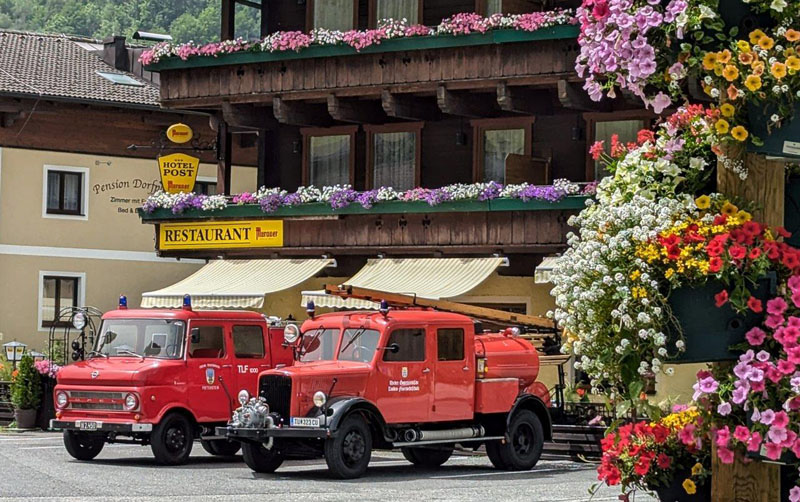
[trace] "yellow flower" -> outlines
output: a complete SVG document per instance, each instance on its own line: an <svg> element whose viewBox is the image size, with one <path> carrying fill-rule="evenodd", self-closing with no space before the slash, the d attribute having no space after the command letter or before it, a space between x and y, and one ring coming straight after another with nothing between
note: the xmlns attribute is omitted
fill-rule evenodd
<svg viewBox="0 0 800 502"><path fill-rule="evenodd" d="M720 111L723 116L729 118L733 117L735 113L735 109L734 106L729 103L725 103L720 106Z"/></svg>
<svg viewBox="0 0 800 502"><path fill-rule="evenodd" d="M797 58L799 57L792 55L794 56L789 56L786 61L786 65L789 69L793 71L797 71L800 70L800 58Z"/></svg>
<svg viewBox="0 0 800 502"><path fill-rule="evenodd" d="M684 489L687 494L692 495L696 493L696 486L694 482L690 479L688 478L683 481L682 485Z"/></svg>
<svg viewBox="0 0 800 502"><path fill-rule="evenodd" d="M731 216L737 213L738 209L738 207L730 202L726 201L722 207L721 212L726 215Z"/></svg>
<svg viewBox="0 0 800 502"><path fill-rule="evenodd" d="M761 88L762 84L761 78L758 76L750 74L752 75L748 75L745 81L745 85L750 91L754 92Z"/></svg>
<svg viewBox="0 0 800 502"><path fill-rule="evenodd" d="M757 45L761 48L765 50L769 50L773 48L774 46L774 40L766 35L762 37L757 41Z"/></svg>
<svg viewBox="0 0 800 502"><path fill-rule="evenodd" d="M738 212L736 216L737 222L737 223L742 224L752 220L752 215L748 212L743 210Z"/></svg>
<svg viewBox="0 0 800 502"><path fill-rule="evenodd" d="M766 35L762 30L758 29L755 30L749 34L749 37L750 43L754 45L757 44L758 40Z"/></svg>
<svg viewBox="0 0 800 502"><path fill-rule="evenodd" d="M735 80L739 77L739 69L732 65L726 65L723 70L723 76L727 81L731 82Z"/></svg>
<svg viewBox="0 0 800 502"><path fill-rule="evenodd" d="M781 79L786 76L786 65L777 61L771 65L771 71L772 75L778 79Z"/></svg>
<svg viewBox="0 0 800 502"><path fill-rule="evenodd" d="M799 31L792 29L788 29L785 34L785 37L788 41L793 42L800 40L800 31Z"/></svg>
<svg viewBox="0 0 800 502"><path fill-rule="evenodd" d="M667 279L671 278L674 274L675 273L674 269L670 268L665 271L665 278Z"/></svg>
<svg viewBox="0 0 800 502"><path fill-rule="evenodd" d="M704 471L703 465L702 464L698 462L693 466L691 470L691 475L696 476L700 474Z"/></svg>
<svg viewBox="0 0 800 502"><path fill-rule="evenodd" d="M745 141L749 135L748 131L742 126L735 126L731 131L731 135L737 140L741 142Z"/></svg>
<svg viewBox="0 0 800 502"><path fill-rule="evenodd" d="M724 119L719 119L715 124L715 128L717 133L722 135L727 133L729 130L729 123Z"/></svg>
<svg viewBox="0 0 800 502"><path fill-rule="evenodd" d="M638 270L636 270L630 274L630 279L634 281L635 281L641 276L641 272Z"/></svg>
<svg viewBox="0 0 800 502"><path fill-rule="evenodd" d="M695 201L697 208L703 210L708 209L710 206L711 199L708 195L704 195L699 197L695 200Z"/></svg>
<svg viewBox="0 0 800 502"><path fill-rule="evenodd" d="M723 64L727 64L730 60L732 55L730 51L726 49L718 53L718 62Z"/></svg>
<svg viewBox="0 0 800 502"><path fill-rule="evenodd" d="M716 53L709 52L704 55L702 65L705 70L712 70L715 66L718 58Z"/></svg>
<svg viewBox="0 0 800 502"><path fill-rule="evenodd" d="M750 52L751 48L750 44L746 41L742 40L739 40L736 45L740 52Z"/></svg>

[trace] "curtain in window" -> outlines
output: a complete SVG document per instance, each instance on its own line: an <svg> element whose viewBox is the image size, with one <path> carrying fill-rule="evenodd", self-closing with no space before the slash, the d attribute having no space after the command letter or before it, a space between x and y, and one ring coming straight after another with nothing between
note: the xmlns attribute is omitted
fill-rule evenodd
<svg viewBox="0 0 800 502"><path fill-rule="evenodd" d="M495 130L486 130L483 135L484 147L484 157L483 161L484 171L484 182L493 181L500 183L505 183L505 159L508 154L524 154L525 150L525 130L521 128L519 129Z"/></svg>
<svg viewBox="0 0 800 502"><path fill-rule="evenodd" d="M57 279L45 278L43 282L41 314L42 321L52 321L55 319L56 289L56 283Z"/></svg>
<svg viewBox="0 0 800 502"><path fill-rule="evenodd" d="M503 13L502 4L502 0L486 0L486 6L487 11L486 15L489 16L496 13Z"/></svg>
<svg viewBox="0 0 800 502"><path fill-rule="evenodd" d="M311 136L309 143L309 182L317 187L350 184L350 135L336 135L334 136Z"/></svg>
<svg viewBox="0 0 800 502"><path fill-rule="evenodd" d="M409 23L414 24L419 21L419 14L418 10L419 4L418 0L376 0L376 20L379 22L384 19L393 19L397 20L406 19Z"/></svg>
<svg viewBox="0 0 800 502"><path fill-rule="evenodd" d="M325 28L331 30L349 31L353 29L354 13L354 0L314 0L314 28Z"/></svg>
<svg viewBox="0 0 800 502"><path fill-rule="evenodd" d="M47 209L59 209L60 185L60 177L58 172L49 171L47 174Z"/></svg>
<svg viewBox="0 0 800 502"><path fill-rule="evenodd" d="M604 141L607 153L611 146L611 139L612 135L617 134L620 142L625 143L636 141L638 131L644 127L644 121L640 119L633 120L604 121L595 123L595 141ZM599 180L609 174L600 161L595 161L595 179Z"/></svg>
<svg viewBox="0 0 800 502"><path fill-rule="evenodd" d="M408 190L414 188L415 180L416 154L416 132L396 132L394 133L375 133L374 138L374 177L373 187L378 189L382 186L391 187L397 190Z"/></svg>
<svg viewBox="0 0 800 502"><path fill-rule="evenodd" d="M78 294L75 290L76 280L72 279L60 279L60 297L59 306L61 309L78 305L76 299Z"/></svg>
<svg viewBox="0 0 800 502"><path fill-rule="evenodd" d="M67 211L79 211L80 209L81 174L64 174L63 180L64 184L64 194L63 209Z"/></svg>

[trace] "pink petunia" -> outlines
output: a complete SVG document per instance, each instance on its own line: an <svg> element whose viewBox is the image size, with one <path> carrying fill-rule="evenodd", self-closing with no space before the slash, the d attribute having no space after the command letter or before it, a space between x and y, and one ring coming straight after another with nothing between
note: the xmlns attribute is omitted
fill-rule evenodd
<svg viewBox="0 0 800 502"><path fill-rule="evenodd" d="M799 291L800 291L800 275L793 275L788 281L788 286L793 293Z"/></svg>
<svg viewBox="0 0 800 502"><path fill-rule="evenodd" d="M767 435L770 441L780 446L788 439L788 432L785 428L773 426L769 430Z"/></svg>
<svg viewBox="0 0 800 502"><path fill-rule="evenodd" d="M767 303L767 310L768 314L773 315L782 316L786 310L788 306L786 302L783 298L779 297L771 298Z"/></svg>
<svg viewBox="0 0 800 502"><path fill-rule="evenodd" d="M760 413L760 422L765 425L770 425L772 424L774 419L775 419L775 413L772 409L768 409Z"/></svg>
<svg viewBox="0 0 800 502"><path fill-rule="evenodd" d="M784 375L788 375L793 373L796 369L796 365L786 360L781 360L778 362L777 369Z"/></svg>
<svg viewBox="0 0 800 502"><path fill-rule="evenodd" d="M718 457L723 464L732 464L734 461L734 452L726 447L719 447L717 450Z"/></svg>
<svg viewBox="0 0 800 502"><path fill-rule="evenodd" d="M766 457L772 460L778 460L781 456L783 448L778 444L771 442L767 442L765 446L766 450Z"/></svg>
<svg viewBox="0 0 800 502"><path fill-rule="evenodd" d="M791 448L793 453L794 453L797 458L800 458L800 439L796 439L794 443Z"/></svg>
<svg viewBox="0 0 800 502"><path fill-rule="evenodd" d="M795 486L793 487L792 487L789 493L789 501L792 502L800 502L800 486Z"/></svg>
<svg viewBox="0 0 800 502"><path fill-rule="evenodd" d="M715 442L718 447L727 447L730 441L730 431L727 425L721 429L717 430L715 436Z"/></svg>
<svg viewBox="0 0 800 502"><path fill-rule="evenodd" d="M788 415L785 411L781 411L774 414L771 425L774 427L785 428L789 425L789 419Z"/></svg>
<svg viewBox="0 0 800 502"><path fill-rule="evenodd" d="M685 445L692 445L695 441L694 433L696 429L696 426L692 424L688 424L678 432L678 437L681 442Z"/></svg>
<svg viewBox="0 0 800 502"><path fill-rule="evenodd" d="M780 327L784 325L785 320L782 316L778 315L768 315L766 320L764 324L771 329L775 329Z"/></svg>
<svg viewBox="0 0 800 502"><path fill-rule="evenodd" d="M760 447L763 440L761 435L758 431L753 431L750 438L748 441L747 446L747 450L751 452L755 452L760 451Z"/></svg>
<svg viewBox="0 0 800 502"><path fill-rule="evenodd" d="M800 328L800 318L794 316L790 316L787 322L789 327L791 327Z"/></svg>
<svg viewBox="0 0 800 502"><path fill-rule="evenodd" d="M731 404L727 402L723 402L717 406L717 411L721 416L726 416L730 414L731 412Z"/></svg>
<svg viewBox="0 0 800 502"><path fill-rule="evenodd" d="M766 333L759 327L755 327L750 330L745 335L747 340L750 345L755 346L761 345L764 341L766 337Z"/></svg>
<svg viewBox="0 0 800 502"><path fill-rule="evenodd" d="M743 443L747 443L750 439L750 432L748 428L739 424L735 429L733 435L735 439Z"/></svg>

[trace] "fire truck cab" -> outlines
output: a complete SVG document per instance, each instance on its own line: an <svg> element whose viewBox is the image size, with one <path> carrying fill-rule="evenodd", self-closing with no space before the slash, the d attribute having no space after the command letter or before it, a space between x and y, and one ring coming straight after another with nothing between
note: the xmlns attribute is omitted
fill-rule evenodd
<svg viewBox="0 0 800 502"><path fill-rule="evenodd" d="M406 459L416 465L431 467L445 463L459 444L476 448L484 443L493 466L509 470L529 470L538 462L545 440L551 437L550 402L548 388L536 380L539 372L538 353L532 344L510 328L498 333L476 333L476 323L466 315L419 308L391 310L382 306L381 311L337 312L310 318L299 329L292 325L286 327L286 340L296 344L297 360L293 366L261 372L257 397L241 393L241 404L228 427L218 428L218 434L242 442L245 463L256 472L274 472L285 459L324 457L331 473L338 478L357 478L365 473L373 449L401 448Z"/></svg>
<svg viewBox="0 0 800 502"><path fill-rule="evenodd" d="M184 463L190 454L194 440L199 438L208 453L224 456L235 455L240 446L214 434L214 426L226 423L236 405L236 393L240 388L255 393L259 374L266 369L293 364L293 352L283 342L284 335L282 326L271 326L266 317L260 313L239 311L194 311L187 295L182 309L127 309L127 300L121 296L119 309L104 314L94 345L86 360L64 367L59 373L54 395L57 413L50 427L62 430L66 449L77 460L90 460L98 455L106 443L135 443L150 446L158 463L172 465Z"/></svg>

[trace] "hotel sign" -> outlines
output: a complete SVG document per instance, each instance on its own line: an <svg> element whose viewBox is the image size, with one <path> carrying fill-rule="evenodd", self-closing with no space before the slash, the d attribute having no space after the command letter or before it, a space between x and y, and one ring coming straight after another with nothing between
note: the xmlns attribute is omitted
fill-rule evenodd
<svg viewBox="0 0 800 502"><path fill-rule="evenodd" d="M193 192L195 182L199 168L200 159L183 153L176 153L158 157L159 169L162 183L164 191L168 193Z"/></svg>
<svg viewBox="0 0 800 502"><path fill-rule="evenodd" d="M242 248L283 247L283 220L259 220L257 221L227 221L180 223L163 223L159 225L159 237L158 246L159 250L226 249Z"/></svg>

